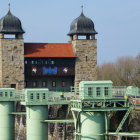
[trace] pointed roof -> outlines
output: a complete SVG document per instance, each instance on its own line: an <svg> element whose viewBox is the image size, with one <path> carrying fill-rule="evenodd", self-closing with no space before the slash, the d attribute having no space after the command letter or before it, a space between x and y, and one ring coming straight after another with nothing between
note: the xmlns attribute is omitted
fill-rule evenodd
<svg viewBox="0 0 140 140"><path fill-rule="evenodd" d="M70 26L70 30L68 34L69 35L88 35L97 34L97 33L94 28L94 24L92 20L84 15L83 10L82 11L79 17L78 17L74 20L73 21Z"/></svg>
<svg viewBox="0 0 140 140"><path fill-rule="evenodd" d="M23 33L24 33L24 29L23 31L22 26L20 19L19 21L19 18L18 18L11 13L10 8L8 12L3 18L0 19L0 33L12 34Z"/></svg>

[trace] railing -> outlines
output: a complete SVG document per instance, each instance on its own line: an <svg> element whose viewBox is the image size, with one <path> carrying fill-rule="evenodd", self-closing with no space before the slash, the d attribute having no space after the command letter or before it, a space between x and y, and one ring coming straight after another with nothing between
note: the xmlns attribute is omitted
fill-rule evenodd
<svg viewBox="0 0 140 140"><path fill-rule="evenodd" d="M17 100L24 101L25 99L25 90L24 89L22 90L15 90L15 99Z"/></svg>
<svg viewBox="0 0 140 140"><path fill-rule="evenodd" d="M46 94L45 92L46 96L46 98L42 100L43 96L40 94L38 100L37 99L36 94L34 98L34 99L40 102L45 100L49 102L56 102L61 101L61 102L65 101L69 101L75 99L83 99L82 96L86 97L85 96L84 90L83 88L79 89L78 87L72 87L71 90L71 92L62 92L64 93L64 97L61 96L61 92L59 91L60 92L54 91L56 92L50 91L49 90ZM112 99L119 98L124 98L124 96L128 95L129 97L130 102L139 102L140 105L140 92L139 88L138 90L133 90L127 87L112 87L111 91L108 92L112 94ZM4 93L0 96L1 100L3 97L3 99L7 99L7 100L11 98L12 99L16 101L25 101L26 98L31 98L29 97L31 96L27 97L25 94L25 90L16 90L13 96L10 95L10 90L9 88L8 96L6 96L7 92L5 91L2 92ZM93 93L92 95L87 95L87 98L90 99L94 99L94 97L93 95L97 93ZM101 99L106 99L107 96L103 95ZM84 94L79 94L82 92Z"/></svg>
<svg viewBox="0 0 140 140"><path fill-rule="evenodd" d="M70 101L70 100L75 98L75 93L73 92L74 93L70 92L64 92L63 91L63 96L61 96L62 93L60 92L51 92L51 90L48 94L48 101L51 102L59 102Z"/></svg>
<svg viewBox="0 0 140 140"><path fill-rule="evenodd" d="M26 93L25 95L25 90L16 90L15 99L15 100L20 101L26 101L24 100L28 99L28 101L35 102L33 101L40 102L66 102L72 100L70 99L75 99L75 93L73 92L64 92L64 97L61 97L61 92L55 92L49 91L48 93L44 93L45 95L45 96L41 94L33 94L31 93L27 95Z"/></svg>
<svg viewBox="0 0 140 140"><path fill-rule="evenodd" d="M112 87L112 96L125 96L127 91L127 87L118 87L114 86L116 87Z"/></svg>

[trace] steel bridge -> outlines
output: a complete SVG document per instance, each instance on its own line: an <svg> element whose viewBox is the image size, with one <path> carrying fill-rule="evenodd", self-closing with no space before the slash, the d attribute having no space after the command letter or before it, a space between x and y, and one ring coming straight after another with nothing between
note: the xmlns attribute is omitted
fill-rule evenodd
<svg viewBox="0 0 140 140"><path fill-rule="evenodd" d="M17 90L10 88L0 88L0 121L3 122L0 126L0 140L14 140L14 115L26 115L27 135L27 140L48 140L48 134L46 131L48 127L47 123L51 122L58 123L70 123L74 122L75 126L75 139L77 140L81 139L82 140L86 139L86 140L90 139L101 140L108 140L108 136L114 135L115 136L122 136L139 137L140 133L136 132L131 133L129 132L120 132L124 123L133 109L140 106L140 90L136 87L128 86L130 87L113 87L111 81L89 81L85 82L81 82L78 87L72 87L70 92L64 92L62 97L62 93L57 91L53 92L46 89L29 89ZM69 105L71 106L71 110L73 115L73 120L69 119L51 120L48 119L48 105ZM109 132L109 126L108 124L110 119L108 114L113 111L127 111L115 132ZM26 112L14 112L14 102L18 102L16 101L21 102L22 105L26 106ZM100 130L96 130L97 127ZM88 126L90 129L87 130Z"/></svg>

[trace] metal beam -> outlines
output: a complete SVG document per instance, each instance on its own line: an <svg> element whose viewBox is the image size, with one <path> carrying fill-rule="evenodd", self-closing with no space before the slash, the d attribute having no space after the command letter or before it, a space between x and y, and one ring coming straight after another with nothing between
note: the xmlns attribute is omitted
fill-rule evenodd
<svg viewBox="0 0 140 140"><path fill-rule="evenodd" d="M74 120L72 119L61 119L57 120L46 120L40 122L49 123L74 123Z"/></svg>
<svg viewBox="0 0 140 140"><path fill-rule="evenodd" d="M13 113L9 113L12 115L26 115L26 112L11 112Z"/></svg>
<svg viewBox="0 0 140 140"><path fill-rule="evenodd" d="M114 136L121 136L134 137L140 137L140 133L134 132L120 132L118 133L114 132L110 132L107 134L105 135Z"/></svg>

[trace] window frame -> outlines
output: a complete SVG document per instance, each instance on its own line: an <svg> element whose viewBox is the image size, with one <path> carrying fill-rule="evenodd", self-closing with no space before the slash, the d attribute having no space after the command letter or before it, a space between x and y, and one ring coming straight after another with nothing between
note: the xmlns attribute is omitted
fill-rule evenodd
<svg viewBox="0 0 140 140"><path fill-rule="evenodd" d="M109 96L109 88L108 87L104 87L104 94L105 96ZM107 94L106 95L106 93L107 93Z"/></svg>
<svg viewBox="0 0 140 140"><path fill-rule="evenodd" d="M37 87L37 81L33 81L32 84L33 87ZM35 82L35 86L34 84Z"/></svg>
<svg viewBox="0 0 140 140"><path fill-rule="evenodd" d="M93 91L93 87L88 87L88 96L92 96L93 94L92 95Z"/></svg>
<svg viewBox="0 0 140 140"><path fill-rule="evenodd" d="M56 81L52 81L52 87L56 87Z"/></svg>
<svg viewBox="0 0 140 140"><path fill-rule="evenodd" d="M42 87L47 87L47 81L42 81Z"/></svg>
<svg viewBox="0 0 140 140"><path fill-rule="evenodd" d="M64 81L61 82L62 86L62 87L66 87L66 82Z"/></svg>
<svg viewBox="0 0 140 140"><path fill-rule="evenodd" d="M99 96L97 97L101 96L101 88L100 87L96 87L96 96Z"/></svg>

